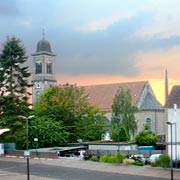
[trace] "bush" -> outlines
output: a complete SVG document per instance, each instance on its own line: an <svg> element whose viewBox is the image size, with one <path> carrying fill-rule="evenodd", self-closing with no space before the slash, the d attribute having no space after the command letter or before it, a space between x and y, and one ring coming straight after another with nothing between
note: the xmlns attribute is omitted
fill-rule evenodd
<svg viewBox="0 0 180 180"><path fill-rule="evenodd" d="M116 157L114 156L110 156L108 160L108 163L116 163Z"/></svg>
<svg viewBox="0 0 180 180"><path fill-rule="evenodd" d="M156 162L152 162L151 165L151 167L157 167L157 163Z"/></svg>
<svg viewBox="0 0 180 180"><path fill-rule="evenodd" d="M159 162L161 167L165 168L169 167L170 163L170 157L166 154L164 154L159 157Z"/></svg>
<svg viewBox="0 0 180 180"><path fill-rule="evenodd" d="M130 165L135 161L132 159L125 158L124 160L123 158L123 164L128 165Z"/></svg>
<svg viewBox="0 0 180 180"><path fill-rule="evenodd" d="M110 156L108 155L104 155L100 157L99 162L108 162Z"/></svg>
<svg viewBox="0 0 180 180"><path fill-rule="evenodd" d="M83 155L84 155L84 160L90 160L93 155L90 151L86 151Z"/></svg>
<svg viewBox="0 0 180 180"><path fill-rule="evenodd" d="M99 161L97 156L92 156L90 159L91 161L98 162Z"/></svg>
<svg viewBox="0 0 180 180"><path fill-rule="evenodd" d="M143 166L144 166L144 162L136 161L135 160L132 164L132 165Z"/></svg>
<svg viewBox="0 0 180 180"><path fill-rule="evenodd" d="M122 163L124 158L125 158L125 155L121 153L117 153L115 154L116 162L117 163Z"/></svg>

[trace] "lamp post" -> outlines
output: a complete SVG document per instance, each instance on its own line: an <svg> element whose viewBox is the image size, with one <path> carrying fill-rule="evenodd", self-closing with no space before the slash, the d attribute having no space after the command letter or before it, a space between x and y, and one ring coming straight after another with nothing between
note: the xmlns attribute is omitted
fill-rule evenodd
<svg viewBox="0 0 180 180"><path fill-rule="evenodd" d="M118 153L120 150L120 146L119 148L120 142L120 120L118 118Z"/></svg>
<svg viewBox="0 0 180 180"><path fill-rule="evenodd" d="M20 115L18 117L26 120L26 151L24 152L24 156L26 156L27 162L27 180L30 180L29 165L29 158L30 154L29 149L28 134L28 123L29 125L28 120L34 118L34 115L28 116L28 117Z"/></svg>
<svg viewBox="0 0 180 180"><path fill-rule="evenodd" d="M28 128L29 130L28 126L29 126L28 120L34 118L34 115L30 115L32 116L28 116L26 119L26 154L25 154L27 157L27 180L30 180L29 165L29 155L30 157L29 147L28 132Z"/></svg>
<svg viewBox="0 0 180 180"><path fill-rule="evenodd" d="M171 169L171 180L173 180L173 146L172 148L173 145L172 140L173 142L172 133L172 125L177 123L175 121L173 122L168 122L170 121L166 122L169 126L170 125L171 141L171 159L170 163Z"/></svg>
<svg viewBox="0 0 180 180"><path fill-rule="evenodd" d="M120 116L116 116L118 128L118 151L117 149L118 153L120 150L120 126L121 116L119 117Z"/></svg>

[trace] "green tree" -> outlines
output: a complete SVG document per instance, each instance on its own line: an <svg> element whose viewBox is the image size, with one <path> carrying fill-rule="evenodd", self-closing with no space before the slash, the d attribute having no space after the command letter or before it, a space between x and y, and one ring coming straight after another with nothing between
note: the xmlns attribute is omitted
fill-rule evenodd
<svg viewBox="0 0 180 180"><path fill-rule="evenodd" d="M34 120L37 118L46 116L51 122L53 124L58 122L60 129L63 129L64 135L62 133L61 139L53 145L63 142L62 141L66 142L77 142L77 139L93 140L100 139L101 135L104 131L104 127L103 114L95 107L90 105L88 101L88 96L85 92L84 88L79 88L73 85L64 85L62 86L55 86L46 90L43 94L41 94L37 102L33 106L33 112L36 118ZM43 121L41 121L41 126L43 129ZM57 127L57 134L59 131ZM51 134L48 135L51 136Z"/></svg>
<svg viewBox="0 0 180 180"><path fill-rule="evenodd" d="M139 132L136 136L135 139L138 144L138 145L143 146L152 146L156 145L157 137L152 131L148 130L147 125L145 125L143 131Z"/></svg>
<svg viewBox="0 0 180 180"><path fill-rule="evenodd" d="M119 141L122 142L126 142L130 140L130 139L127 133L126 129L124 125L122 125L118 128L120 129L116 128L111 129L110 135L111 133L111 137L114 141L118 141L118 132L119 134Z"/></svg>
<svg viewBox="0 0 180 180"><path fill-rule="evenodd" d="M112 107L112 117L111 121L112 129L111 131L118 131L118 127L119 129L120 125L124 125L125 128L129 137L134 135L137 129L137 125L136 123L134 114L138 111L136 107L132 105L132 101L131 92L129 89L125 89L121 87L118 90L116 95L115 96Z"/></svg>
<svg viewBox="0 0 180 180"><path fill-rule="evenodd" d="M2 51L0 55L0 111L1 116L0 127L3 128L10 128L10 131L5 134L1 136L1 140L8 141L12 141L17 143L17 147L19 145L21 146L24 138L25 122L17 116L22 115L27 116L29 112L29 108L30 104L28 102L29 97L31 94L26 90L32 85L28 83L28 79L31 75L28 71L28 66L26 66L27 57L24 46L22 45L20 40L14 37L7 39L3 45Z"/></svg>
<svg viewBox="0 0 180 180"><path fill-rule="evenodd" d="M38 143L38 147L52 147L58 145L63 144L67 142L66 139L67 139L69 135L66 131L62 124L62 122L54 121L53 118L51 118L45 115L46 116L36 117L30 121L29 122L29 146L30 148L34 148L36 147L36 143ZM38 138L38 142L34 142L34 138Z"/></svg>

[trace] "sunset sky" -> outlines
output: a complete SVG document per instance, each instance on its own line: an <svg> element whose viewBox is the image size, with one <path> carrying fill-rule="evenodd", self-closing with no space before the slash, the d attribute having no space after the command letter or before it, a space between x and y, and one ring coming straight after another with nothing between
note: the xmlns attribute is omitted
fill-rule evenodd
<svg viewBox="0 0 180 180"><path fill-rule="evenodd" d="M59 84L70 83L81 85L127 82L134 81L149 80L158 99L163 105L164 101L164 73L166 68L168 69L169 79L169 90L174 85L180 84L180 13L179 9L180 5L180 0L0 0L0 40L1 44L5 41L7 36L15 36L21 39L27 51L30 65L32 64L32 59L31 54L35 53L37 43L42 37L42 28L45 32L45 37L51 44L51 49L56 55L56 74Z"/></svg>

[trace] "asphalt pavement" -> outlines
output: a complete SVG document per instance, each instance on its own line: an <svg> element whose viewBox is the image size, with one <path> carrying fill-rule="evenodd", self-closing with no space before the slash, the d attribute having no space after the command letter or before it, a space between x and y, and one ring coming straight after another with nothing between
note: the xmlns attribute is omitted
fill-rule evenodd
<svg viewBox="0 0 180 180"><path fill-rule="evenodd" d="M104 178L116 177L120 177L117 179L127 179L133 177L132 179L171 179L171 173L170 168L166 169L159 167L155 167L145 166L141 167L137 166L132 166L118 165L107 163L101 163L97 162L87 161L77 159L63 158L58 159L30 159L30 174L31 180L50 180L57 179L61 180L70 179L76 179L74 174L77 174L79 179L76 180L84 179L91 179L95 180L96 179L100 180L102 176ZM27 167L27 162L25 158L0 157L0 180L12 180L10 179L17 180L22 180L27 179L26 169ZM174 179L180 179L180 169L174 169L173 171ZM87 177L85 178L85 174Z"/></svg>

